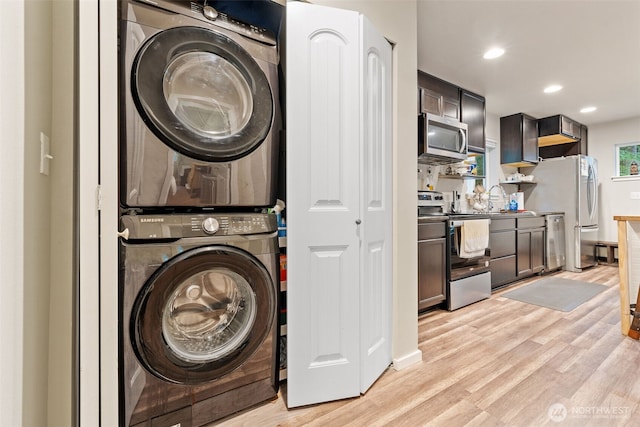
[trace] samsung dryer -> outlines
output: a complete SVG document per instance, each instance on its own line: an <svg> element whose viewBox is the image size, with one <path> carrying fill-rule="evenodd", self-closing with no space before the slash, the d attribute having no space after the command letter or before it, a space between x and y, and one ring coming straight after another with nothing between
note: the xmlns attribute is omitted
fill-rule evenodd
<svg viewBox="0 0 640 427"><path fill-rule="evenodd" d="M277 309L279 292L277 223L274 214L174 214L165 215L125 215L121 217L119 301L120 323L119 378L120 400L120 425L184 425L199 426L276 397L278 388L278 344Z"/></svg>
<svg viewBox="0 0 640 427"><path fill-rule="evenodd" d="M123 208L240 207L273 206L276 200L278 150L281 128L278 86L278 54L276 38L271 31L241 22L196 2L123 0L120 13L119 80L120 152L119 157L120 203Z"/></svg>

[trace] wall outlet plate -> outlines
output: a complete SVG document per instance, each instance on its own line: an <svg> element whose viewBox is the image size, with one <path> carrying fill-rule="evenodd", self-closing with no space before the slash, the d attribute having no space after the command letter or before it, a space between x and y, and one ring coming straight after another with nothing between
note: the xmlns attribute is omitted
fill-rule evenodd
<svg viewBox="0 0 640 427"><path fill-rule="evenodd" d="M630 199L636 200L640 200L640 192L631 192L630 195Z"/></svg>

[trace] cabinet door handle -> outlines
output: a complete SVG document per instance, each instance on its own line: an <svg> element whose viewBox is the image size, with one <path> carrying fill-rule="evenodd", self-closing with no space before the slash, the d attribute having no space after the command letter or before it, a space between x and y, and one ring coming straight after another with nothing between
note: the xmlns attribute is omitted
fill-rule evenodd
<svg viewBox="0 0 640 427"><path fill-rule="evenodd" d="M360 225L362 223L361 219L356 219L355 221L356 225Z"/></svg>

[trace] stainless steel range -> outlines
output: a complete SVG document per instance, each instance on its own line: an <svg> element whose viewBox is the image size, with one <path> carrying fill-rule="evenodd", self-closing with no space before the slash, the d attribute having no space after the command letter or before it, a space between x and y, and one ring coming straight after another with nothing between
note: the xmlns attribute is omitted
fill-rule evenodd
<svg viewBox="0 0 640 427"><path fill-rule="evenodd" d="M424 216L445 215L443 211L444 202L444 198L442 193L437 191L424 190L418 190L417 196L418 216Z"/></svg>

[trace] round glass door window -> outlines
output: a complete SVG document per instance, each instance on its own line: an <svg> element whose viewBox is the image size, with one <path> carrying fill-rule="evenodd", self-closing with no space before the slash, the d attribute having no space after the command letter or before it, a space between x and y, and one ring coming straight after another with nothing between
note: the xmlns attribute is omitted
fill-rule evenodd
<svg viewBox="0 0 640 427"><path fill-rule="evenodd" d="M232 371L249 358L273 330L276 306L275 290L272 279L264 266L253 256L237 248L216 246L198 248L182 253L163 264L149 279L135 301L131 321L132 343L140 360L147 369L159 378L176 383L195 384L211 381Z"/></svg>
<svg viewBox="0 0 640 427"><path fill-rule="evenodd" d="M141 47L134 60L131 78L131 88L133 97L139 112L154 134L173 149L187 156L206 161L228 161L242 157L257 148L269 132L273 118L273 105L272 94L268 80L256 61L239 45L227 36L207 29L195 27L178 27L160 32L151 38Z"/></svg>
<svg viewBox="0 0 640 427"><path fill-rule="evenodd" d="M170 110L189 130L200 137L219 140L238 133L249 123L253 110L252 94L249 85L239 70L233 65L219 56L208 52L188 52L171 59L165 71L163 81L163 93Z"/></svg>
<svg viewBox="0 0 640 427"><path fill-rule="evenodd" d="M178 358L190 363L197 363L221 359L234 352L247 338L255 322L256 314L256 295L247 280L232 271L224 269L215 269L198 273L179 284L166 303L163 311L162 324L163 336L169 348Z"/></svg>

